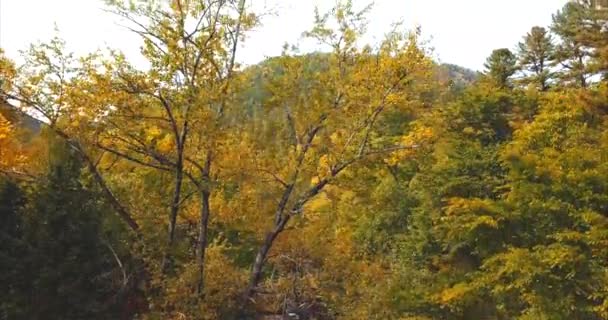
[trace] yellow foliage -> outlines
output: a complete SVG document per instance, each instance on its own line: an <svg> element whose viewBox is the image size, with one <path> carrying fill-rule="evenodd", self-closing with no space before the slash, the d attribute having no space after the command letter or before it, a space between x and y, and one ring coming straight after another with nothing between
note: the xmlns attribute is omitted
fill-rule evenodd
<svg viewBox="0 0 608 320"><path fill-rule="evenodd" d="M434 298L443 305L457 304L459 300L460 300L468 296L472 289L466 284L459 283L451 287L444 290L438 295Z"/></svg>
<svg viewBox="0 0 608 320"><path fill-rule="evenodd" d="M247 273L233 265L224 253L227 247L221 244L215 243L209 245L206 256L205 298L200 300L197 295L195 286L199 273L198 266L194 263L183 265L177 277L164 280L164 295L162 301L152 303L153 311L160 313L164 319L195 319L214 320L221 319L225 312L237 310L241 291L247 279ZM157 319L152 315L144 315L144 319Z"/></svg>
<svg viewBox="0 0 608 320"><path fill-rule="evenodd" d="M390 157L387 160L387 162L393 165L410 158L416 155L420 151L418 150L427 144L431 144L436 137L436 135L433 128L425 126L417 126L414 130L407 135L401 138L401 144L405 149L392 153Z"/></svg>
<svg viewBox="0 0 608 320"><path fill-rule="evenodd" d="M330 156L328 155L323 155L319 160L319 164L317 170L320 175L323 176L330 174L332 162Z"/></svg>
<svg viewBox="0 0 608 320"><path fill-rule="evenodd" d="M175 145L174 138L170 135L165 135L164 137L157 142L157 150L163 153L169 153L174 149Z"/></svg>
<svg viewBox="0 0 608 320"><path fill-rule="evenodd" d="M4 142L8 139L12 132L12 127L9 121L7 120L0 113L0 143Z"/></svg>
<svg viewBox="0 0 608 320"><path fill-rule="evenodd" d="M0 114L0 170L10 173L23 174L23 171L27 165L28 154L24 144L17 138L15 130L10 122Z"/></svg>
<svg viewBox="0 0 608 320"><path fill-rule="evenodd" d="M306 209L312 213L316 213L321 210L327 208L331 203L329 199L326 199L328 198L324 196L320 196L316 198L310 201L311 202L307 205Z"/></svg>
<svg viewBox="0 0 608 320"><path fill-rule="evenodd" d="M154 126L149 128L146 130L146 140L148 143L161 136L162 134L161 130L158 127Z"/></svg>

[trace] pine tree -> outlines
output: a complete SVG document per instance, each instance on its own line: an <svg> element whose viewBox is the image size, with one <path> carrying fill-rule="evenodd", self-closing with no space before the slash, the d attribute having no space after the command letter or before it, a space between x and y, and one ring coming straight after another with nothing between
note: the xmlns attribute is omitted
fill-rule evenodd
<svg viewBox="0 0 608 320"><path fill-rule="evenodd" d="M524 36L524 41L518 44L519 65L522 70L531 73L523 79L523 83L528 84L534 84L542 91L546 91L549 87L549 82L552 77L552 73L549 67L554 55L554 46L552 37L545 28L536 26Z"/></svg>
<svg viewBox="0 0 608 320"><path fill-rule="evenodd" d="M494 50L490 56L489 56L484 65L488 77L501 87L507 87L511 86L510 78L514 75L517 70L516 66L517 60L514 54L509 49L503 48Z"/></svg>
<svg viewBox="0 0 608 320"><path fill-rule="evenodd" d="M112 248L111 241L104 233L103 211L108 210L106 205L98 198L95 192L83 184L81 174L82 164L66 146L55 145L52 165L47 176L30 184L31 193L25 197L16 185L4 182L0 187L0 218L2 222L0 231L2 251L1 262L3 288L7 288L0 309L6 319L102 319L113 318L118 308L113 296L116 292L115 282L123 274L117 270L116 254L122 250Z"/></svg>
<svg viewBox="0 0 608 320"><path fill-rule="evenodd" d="M26 303L24 295L17 294L24 290L24 264L22 258L28 254L28 247L23 241L23 220L21 216L21 211L25 203L24 193L19 186L8 179L0 178L0 287L4 288L0 292L0 319L7 319L20 318L24 310L21 307Z"/></svg>
<svg viewBox="0 0 608 320"><path fill-rule="evenodd" d="M595 70L590 60L593 56L593 50L584 42L586 42L582 36L584 31L583 27L590 16L589 5L582 2L569 2L559 11L553 17L553 23L550 28L561 40L556 47L555 54L555 64L560 69L559 76L562 82L566 85L580 87L584 88L588 86L589 79L593 74Z"/></svg>

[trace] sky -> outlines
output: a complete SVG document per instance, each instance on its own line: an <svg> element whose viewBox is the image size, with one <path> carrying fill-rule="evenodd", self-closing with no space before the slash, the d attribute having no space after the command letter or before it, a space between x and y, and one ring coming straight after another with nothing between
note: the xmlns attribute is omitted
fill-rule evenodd
<svg viewBox="0 0 608 320"><path fill-rule="evenodd" d="M567 0L375 0L370 16L369 33L366 39L372 42L380 40L394 22L402 22L406 28L421 26L424 37L434 49L435 58L441 62L457 64L475 70L482 70L485 59L496 48L514 48L524 34L534 26L548 26L551 21L551 16L565 4ZM32 43L48 40L54 36L56 24L60 36L65 39L70 50L83 55L94 50L109 47L122 50L130 59L139 60L139 39L123 27L117 17L104 11L103 0L0 0L0 47L4 49L9 57L19 62L19 51L26 49ZM280 55L284 43L297 43L302 33L311 27L315 5L322 10L332 7L336 0L253 0L254 10L269 13L263 16L262 25L252 33L240 52L239 61L248 64L257 63L266 57ZM354 0L355 6L361 8L371 2L368 0ZM301 51L311 51L316 49L308 44Z"/></svg>

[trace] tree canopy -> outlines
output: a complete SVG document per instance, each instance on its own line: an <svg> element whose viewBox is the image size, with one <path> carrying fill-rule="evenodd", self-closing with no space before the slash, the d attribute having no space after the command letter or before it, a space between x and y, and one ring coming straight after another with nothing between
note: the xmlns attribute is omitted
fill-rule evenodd
<svg viewBox="0 0 608 320"><path fill-rule="evenodd" d="M608 105L606 12L585 1L571 1L555 14L551 26L533 26L514 47L493 50L482 73L436 62L420 30L392 29L377 43L366 42L369 7L358 10L351 1L340 1L328 12L315 11L312 26L302 37L318 43L320 51L302 54L298 44L286 45L282 54L251 66L239 65L239 55L249 36L264 19L246 0L192 0L132 1L112 0L105 3L139 38L147 67L141 69L115 48L77 57L58 36L23 52L23 64L15 64L0 51L0 280L0 319L565 319L608 320Z"/></svg>

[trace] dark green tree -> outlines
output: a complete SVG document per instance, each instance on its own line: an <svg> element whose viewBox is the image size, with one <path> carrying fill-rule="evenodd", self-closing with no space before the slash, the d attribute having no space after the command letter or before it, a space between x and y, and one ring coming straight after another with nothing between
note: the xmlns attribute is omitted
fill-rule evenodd
<svg viewBox="0 0 608 320"><path fill-rule="evenodd" d="M25 282L24 264L22 258L28 254L28 248L23 240L24 223L20 213L25 204L25 200L23 192L17 184L7 179L0 177L0 287L4 288L0 292L0 319L17 318L21 316L21 311L20 306L23 306L26 302L24 295L19 293L26 289Z"/></svg>
<svg viewBox="0 0 608 320"><path fill-rule="evenodd" d="M481 117L459 111L470 109L473 104L465 103L471 97L461 96L461 102L446 110L447 132L435 146L434 159L428 159L409 186L420 198L420 206L413 210L410 230L405 236L399 263L404 269L397 296L402 296L399 306L408 315L421 315L436 319L606 319L608 300L605 273L608 267L605 247L608 241L606 208L608 208L606 155L605 113L603 109L608 91L604 85L595 90L561 89L546 95L533 120L522 124L506 139L480 144L479 139L487 139L488 134L479 135L475 132L490 132L493 117ZM477 118L479 126L461 130L467 119ZM509 119L512 113L503 113Z"/></svg>
<svg viewBox="0 0 608 320"><path fill-rule="evenodd" d="M591 48L592 52L591 61L594 72L601 74L604 80L608 80L608 27L608 4L599 1L579 0L578 4L582 6L585 14L584 19L578 27L578 37L585 46Z"/></svg>
<svg viewBox="0 0 608 320"><path fill-rule="evenodd" d="M497 245L498 235L485 225L483 220L473 215L462 215L457 223L451 224L455 212L467 203L473 203L477 208L501 198L506 180L506 171L499 159L499 153L502 145L512 137L512 129L508 120L514 118L515 108L520 99L513 90L498 87L493 81L481 81L467 89L453 102L442 108L438 126L443 127L442 136L435 146L432 155L421 162L420 169L408 185L409 191L418 196L418 206L412 208L408 232L402 236L398 265L404 269L401 273L404 278L399 278L395 294L398 302L397 308L407 313L426 316L432 319L493 319L497 312L493 301L476 295L470 295L470 301L459 310L450 310L432 298L421 298L439 296L443 289L467 278L473 270L479 267L484 255ZM479 233L466 235L467 228L475 228Z"/></svg>
<svg viewBox="0 0 608 320"><path fill-rule="evenodd" d="M560 43L556 46L555 57L555 64L561 70L558 74L563 84L573 86L584 88L588 86L589 78L593 75L595 70L593 65L590 61L594 54L592 49L586 42L584 34L587 33L584 27L591 16L590 6L588 2L584 1L580 2L569 2L559 11L553 15L553 22L550 29L561 39Z"/></svg>
<svg viewBox="0 0 608 320"><path fill-rule="evenodd" d="M116 240L122 231L104 217L110 216L105 213L109 208L85 182L88 178L81 176L82 164L67 147L58 143L53 146L52 164L47 175L29 185L26 198L16 185L6 182L0 184L0 232L2 252L0 256L1 276L0 280L3 286L0 314L6 319L105 319L116 318L119 310L118 292L125 289L124 264L117 261L127 260L124 248Z"/></svg>
<svg viewBox="0 0 608 320"><path fill-rule="evenodd" d="M507 87L511 86L510 78L514 75L517 70L516 64L518 59L516 57L509 49L503 48L494 50L490 56L488 57L484 66L486 69L486 75L500 87Z"/></svg>
<svg viewBox="0 0 608 320"><path fill-rule="evenodd" d="M525 84L534 84L542 91L546 91L549 87L549 82L552 76L550 65L553 58L555 49L552 37L545 28L536 26L524 36L523 42L518 43L518 51L519 65L522 70L528 73L526 77L521 81Z"/></svg>

